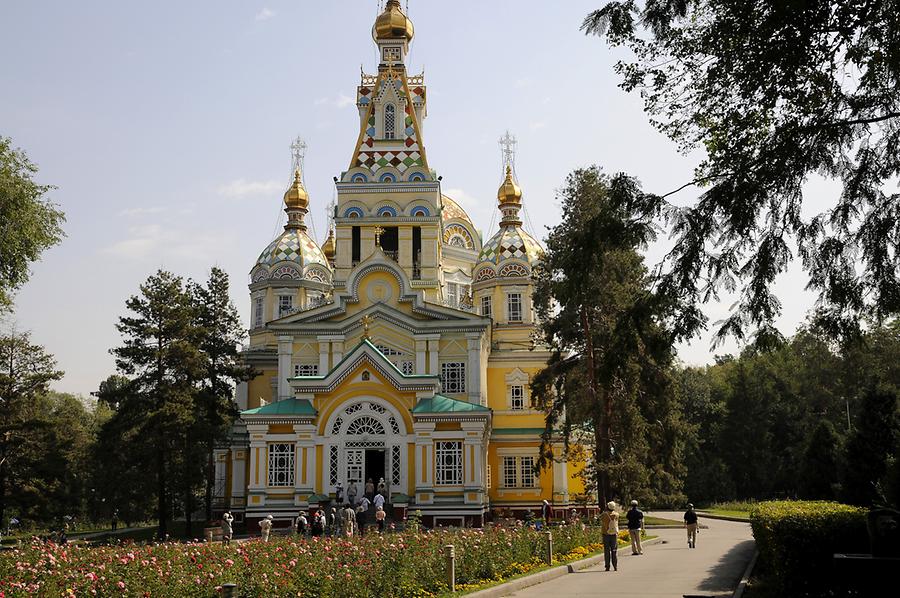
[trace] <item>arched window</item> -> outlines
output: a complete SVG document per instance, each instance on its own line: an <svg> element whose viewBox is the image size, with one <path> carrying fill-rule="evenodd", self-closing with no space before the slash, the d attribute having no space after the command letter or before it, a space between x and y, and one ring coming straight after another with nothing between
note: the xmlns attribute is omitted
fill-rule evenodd
<svg viewBox="0 0 900 598"><path fill-rule="evenodd" d="M395 108L393 104L386 104L384 110L384 139L395 139Z"/></svg>

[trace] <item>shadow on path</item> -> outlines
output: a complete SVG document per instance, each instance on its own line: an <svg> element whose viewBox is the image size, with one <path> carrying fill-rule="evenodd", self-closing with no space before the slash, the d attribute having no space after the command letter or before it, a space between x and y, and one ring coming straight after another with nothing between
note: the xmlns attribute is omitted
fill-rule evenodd
<svg viewBox="0 0 900 598"><path fill-rule="evenodd" d="M717 563L711 567L709 574L698 586L699 590L710 592L733 592L737 586L746 567L750 561L755 549L755 540L745 540L732 547L729 551L722 555Z"/></svg>

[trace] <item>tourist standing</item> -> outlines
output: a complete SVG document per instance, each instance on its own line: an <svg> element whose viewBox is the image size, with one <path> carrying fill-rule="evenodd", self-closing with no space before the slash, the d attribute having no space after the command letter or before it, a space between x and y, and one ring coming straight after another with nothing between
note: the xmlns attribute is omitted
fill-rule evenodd
<svg viewBox="0 0 900 598"><path fill-rule="evenodd" d="M273 515L269 515L258 523L261 530L261 537L263 542L268 542L273 525Z"/></svg>
<svg viewBox="0 0 900 598"><path fill-rule="evenodd" d="M301 536L305 536L308 525L308 520L304 512L301 511L295 521L295 528L296 534Z"/></svg>
<svg viewBox="0 0 900 598"><path fill-rule="evenodd" d="M351 507L356 506L356 499L358 494L358 490L355 480L351 480L350 484L347 489L347 501Z"/></svg>
<svg viewBox="0 0 900 598"><path fill-rule="evenodd" d="M316 537L320 537L324 534L325 522L325 516L323 511L320 508L313 516L311 527L311 532L312 536Z"/></svg>
<svg viewBox="0 0 900 598"><path fill-rule="evenodd" d="M384 530L386 513L381 506L376 507L376 512L375 516L377 523L379 533L383 533Z"/></svg>
<svg viewBox="0 0 900 598"><path fill-rule="evenodd" d="M601 530L603 541L605 570L609 571L611 564L615 572L617 569L617 555L618 525L618 515L615 502L611 501L607 503L607 510L604 511L601 517Z"/></svg>
<svg viewBox="0 0 900 598"><path fill-rule="evenodd" d="M332 507L328 515L328 519L327 523L328 527L328 534L333 537L333 536L337 535L336 527L338 523L338 519L337 510L335 507Z"/></svg>
<svg viewBox="0 0 900 598"><path fill-rule="evenodd" d="M366 496L363 496L359 503L359 505L356 510L356 521L360 536L365 536L365 527L367 519L367 513L371 504L369 500Z"/></svg>
<svg viewBox="0 0 900 598"><path fill-rule="evenodd" d="M551 519L552 513L552 509L550 503L546 499L542 501L541 514L542 520L545 527L549 525Z"/></svg>
<svg viewBox="0 0 900 598"><path fill-rule="evenodd" d="M228 545L232 538L233 534L233 530L232 523L234 518L227 510L222 517L222 522L221 527L223 544Z"/></svg>
<svg viewBox="0 0 900 598"><path fill-rule="evenodd" d="M112 514L111 523L111 527L112 531L116 531L118 523L119 518L119 514L118 509L114 509Z"/></svg>
<svg viewBox="0 0 900 598"><path fill-rule="evenodd" d="M386 500L388 497L388 491L385 480L382 476L379 481L376 490L377 494L382 495Z"/></svg>
<svg viewBox="0 0 900 598"><path fill-rule="evenodd" d="M335 490L335 500L336 504L343 504L343 499L344 489L340 481L336 483Z"/></svg>
<svg viewBox="0 0 900 598"><path fill-rule="evenodd" d="M628 528L632 549L632 555L642 555L641 537L644 527L644 514L638 508L638 500L632 500L630 509L626 514Z"/></svg>
<svg viewBox="0 0 900 598"><path fill-rule="evenodd" d="M379 493L374 496L373 503L377 510L378 509L383 508L385 503L385 497Z"/></svg>
<svg viewBox="0 0 900 598"><path fill-rule="evenodd" d="M692 503L688 503L688 508L684 515L685 529L686 527L689 548L696 548L696 537L699 530L698 518L697 514L694 510L694 507Z"/></svg>
<svg viewBox="0 0 900 598"><path fill-rule="evenodd" d="M373 482L372 478L369 478L365 485L364 492L364 496L371 501L374 497L375 491L375 486Z"/></svg>
<svg viewBox="0 0 900 598"><path fill-rule="evenodd" d="M356 519L355 512L352 506L349 503L344 510L342 515L343 527L343 532L347 537L352 537L354 533L356 525Z"/></svg>

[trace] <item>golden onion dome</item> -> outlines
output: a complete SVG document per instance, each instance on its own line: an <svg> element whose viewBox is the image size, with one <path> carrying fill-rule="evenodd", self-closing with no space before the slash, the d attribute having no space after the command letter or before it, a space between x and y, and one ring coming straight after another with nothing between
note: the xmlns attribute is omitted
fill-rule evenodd
<svg viewBox="0 0 900 598"><path fill-rule="evenodd" d="M284 203L288 209L307 209L309 202L309 196L302 183L301 171L298 167L295 172L294 180L289 188L284 195Z"/></svg>
<svg viewBox="0 0 900 598"><path fill-rule="evenodd" d="M399 0L388 0L384 10L377 18L373 27L372 34L375 41L394 39L405 38L407 42L411 41L414 35L414 30L412 22L402 11Z"/></svg>
<svg viewBox="0 0 900 598"><path fill-rule="evenodd" d="M498 190L497 196L499 204L521 203L522 193L521 188L517 185L513 179L512 170L511 166L507 164L505 179Z"/></svg>
<svg viewBox="0 0 900 598"><path fill-rule="evenodd" d="M322 251L325 256L329 261L333 261L336 253L335 244L334 230L332 227L329 231L329 234L322 246Z"/></svg>

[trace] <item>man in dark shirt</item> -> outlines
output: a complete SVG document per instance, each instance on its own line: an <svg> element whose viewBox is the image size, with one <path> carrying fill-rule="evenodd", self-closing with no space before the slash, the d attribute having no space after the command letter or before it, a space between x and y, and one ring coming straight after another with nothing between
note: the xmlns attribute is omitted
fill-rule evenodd
<svg viewBox="0 0 900 598"><path fill-rule="evenodd" d="M638 500L632 500L630 509L626 514L627 523L629 534L631 540L632 552L633 555L642 555L641 536L644 526L644 514L638 508Z"/></svg>
<svg viewBox="0 0 900 598"><path fill-rule="evenodd" d="M693 504L689 503L688 508L684 515L684 521L687 532L689 548L695 548L696 540L696 536L698 532L699 525L698 524L698 517L694 509Z"/></svg>

